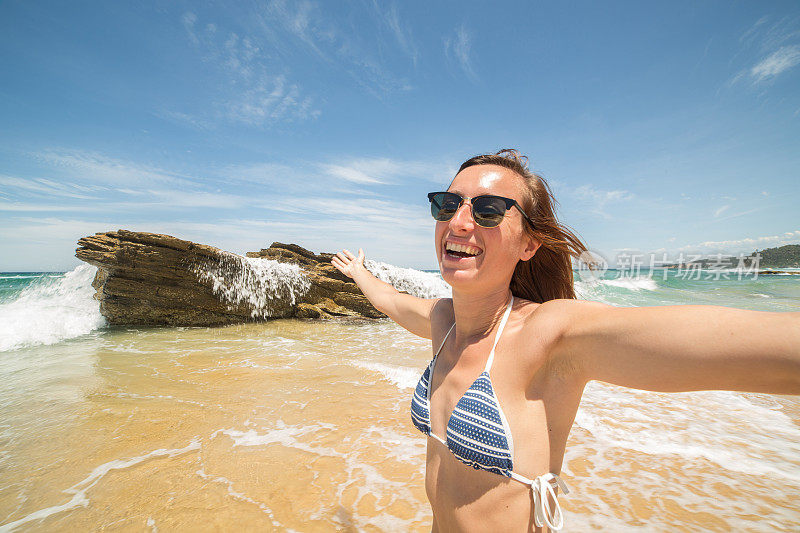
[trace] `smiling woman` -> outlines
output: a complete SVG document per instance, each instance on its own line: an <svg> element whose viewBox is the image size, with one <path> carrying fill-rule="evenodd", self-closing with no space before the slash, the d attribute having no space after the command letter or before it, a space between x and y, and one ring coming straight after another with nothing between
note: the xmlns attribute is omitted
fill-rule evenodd
<svg viewBox="0 0 800 533"><path fill-rule="evenodd" d="M375 306L412 333L431 339L435 354L419 380L412 400L411 415L414 425L427 436L426 489L433 512L433 531L470 530L558 531L564 525L556 490L568 491L560 475L568 437L587 382L594 380L651 391L724 390L800 394L800 313L757 312L714 306L685 305L625 308L575 299L570 258L587 249L578 238L555 219L552 193L544 180L528 171L524 159L513 149L475 157L463 163L447 191L428 195L436 222L435 241L441 276L452 288L452 298L423 299L399 292L372 276L363 266L363 249L357 256L346 250L332 258L333 265L352 278Z"/></svg>

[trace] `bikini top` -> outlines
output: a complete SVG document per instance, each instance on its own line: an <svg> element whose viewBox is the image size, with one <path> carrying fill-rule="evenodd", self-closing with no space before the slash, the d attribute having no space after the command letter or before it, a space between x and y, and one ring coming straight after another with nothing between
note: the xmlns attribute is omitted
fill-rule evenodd
<svg viewBox="0 0 800 533"><path fill-rule="evenodd" d="M489 374L495 353L495 349L511 310L514 301L513 294L499 325L494 343L484 370L471 385L457 403L447 423L445 440L433 433L430 426L430 384L437 358L455 324L451 328L417 384L411 403L412 423L423 433L442 443L462 462L476 469L481 469L511 478L530 486L533 492L535 524L540 528L546 523L549 528L559 531L563 526L563 515L554 490L556 484L565 494L570 492L558 475L551 473L546 473L532 480L513 471L513 440L509 425L495 394ZM548 494L552 496L556 508L551 515Z"/></svg>

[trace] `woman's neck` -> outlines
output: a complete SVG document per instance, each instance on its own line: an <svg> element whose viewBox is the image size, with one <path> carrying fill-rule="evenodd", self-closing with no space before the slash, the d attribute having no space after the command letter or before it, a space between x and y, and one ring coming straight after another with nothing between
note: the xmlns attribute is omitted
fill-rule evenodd
<svg viewBox="0 0 800 533"><path fill-rule="evenodd" d="M487 335L500 320L505 311L511 297L511 293L507 286L500 289L486 293L476 294L453 292L453 306L456 326L455 330L456 338L466 344L468 340Z"/></svg>

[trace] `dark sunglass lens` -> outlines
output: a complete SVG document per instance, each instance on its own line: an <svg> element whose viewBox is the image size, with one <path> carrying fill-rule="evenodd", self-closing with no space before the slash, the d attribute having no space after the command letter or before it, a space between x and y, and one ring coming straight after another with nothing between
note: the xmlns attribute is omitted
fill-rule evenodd
<svg viewBox="0 0 800 533"><path fill-rule="evenodd" d="M440 193L435 195L434 196L431 205L431 211L434 218L440 221L447 221L455 214L460 204L460 197L451 193Z"/></svg>
<svg viewBox="0 0 800 533"><path fill-rule="evenodd" d="M483 197L473 200L473 206L475 221L480 225L484 227L495 227L500 224L506 212L506 204L504 200L500 198L490 197Z"/></svg>

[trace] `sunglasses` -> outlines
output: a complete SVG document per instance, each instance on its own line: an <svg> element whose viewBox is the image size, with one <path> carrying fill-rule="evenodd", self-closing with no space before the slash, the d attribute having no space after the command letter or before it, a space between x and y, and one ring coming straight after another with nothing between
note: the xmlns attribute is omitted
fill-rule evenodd
<svg viewBox="0 0 800 533"><path fill-rule="evenodd" d="M432 192L428 194L428 198L431 203L431 215L438 221L447 221L451 219L465 200L471 200L472 217L477 225L486 228L497 227L502 221L507 211L515 206L534 229L535 227L532 221L515 200L505 197L490 195L482 195L471 198L465 198L453 192Z"/></svg>

